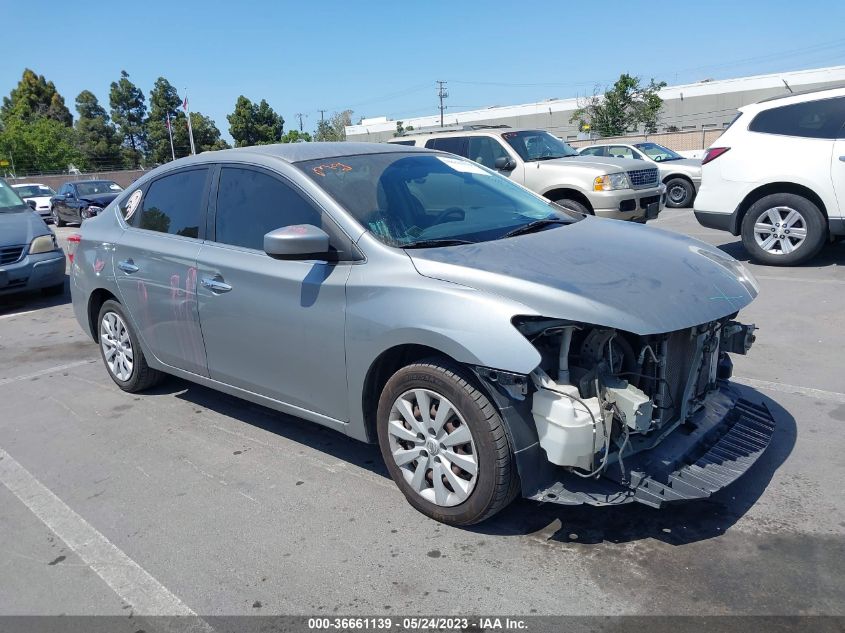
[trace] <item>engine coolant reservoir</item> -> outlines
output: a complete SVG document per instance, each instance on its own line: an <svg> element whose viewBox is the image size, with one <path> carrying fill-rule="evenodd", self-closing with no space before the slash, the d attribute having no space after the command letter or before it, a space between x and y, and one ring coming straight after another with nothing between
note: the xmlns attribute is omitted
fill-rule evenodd
<svg viewBox="0 0 845 633"><path fill-rule="evenodd" d="M565 384L555 384L554 389L540 388L534 393L532 411L539 437L540 444L546 453L550 462L562 466L570 466L590 470L593 454L604 450L605 439L609 433L609 429L605 429L605 423L597 398L591 398L578 402L564 394L580 397L576 386Z"/></svg>

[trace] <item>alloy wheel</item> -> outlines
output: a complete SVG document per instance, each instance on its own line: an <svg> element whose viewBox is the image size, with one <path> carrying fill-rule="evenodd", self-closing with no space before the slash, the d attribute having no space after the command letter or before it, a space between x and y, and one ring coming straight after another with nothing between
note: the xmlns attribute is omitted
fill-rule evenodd
<svg viewBox="0 0 845 633"><path fill-rule="evenodd" d="M100 328L100 341L105 362L112 375L122 382L130 380L133 371L134 361L134 354L131 341L127 327L120 315L115 312L106 312L102 318Z"/></svg>
<svg viewBox="0 0 845 633"><path fill-rule="evenodd" d="M791 253L801 247L807 236L807 224L805 219L798 210L785 206L779 206L764 211L756 220L753 231L755 240L758 246L767 253L774 255L783 255Z"/></svg>
<svg viewBox="0 0 845 633"><path fill-rule="evenodd" d="M467 500L475 487L478 475L478 455L473 437L469 427L457 408L446 397L427 389L412 389L398 397L391 408L388 423L388 434L390 451L405 480L414 491L424 499L439 506L447 507L457 505Z"/></svg>

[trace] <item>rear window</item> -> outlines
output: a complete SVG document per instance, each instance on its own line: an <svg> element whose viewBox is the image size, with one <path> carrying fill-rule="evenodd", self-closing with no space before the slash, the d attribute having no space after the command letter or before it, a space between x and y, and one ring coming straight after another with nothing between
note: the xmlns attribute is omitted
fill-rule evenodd
<svg viewBox="0 0 845 633"><path fill-rule="evenodd" d="M208 169L204 168L178 172L162 177L152 182L142 199L140 209L126 215L132 226L143 229L187 237L198 238L199 226L204 216L203 207Z"/></svg>
<svg viewBox="0 0 845 633"><path fill-rule="evenodd" d="M438 150L455 154L464 157L468 155L467 149L468 141L467 137L443 137L428 140L425 145L426 148Z"/></svg>
<svg viewBox="0 0 845 633"><path fill-rule="evenodd" d="M845 97L840 97L783 106L758 113L751 122L748 129L754 132L810 138L827 139L842 138L845 121Z"/></svg>

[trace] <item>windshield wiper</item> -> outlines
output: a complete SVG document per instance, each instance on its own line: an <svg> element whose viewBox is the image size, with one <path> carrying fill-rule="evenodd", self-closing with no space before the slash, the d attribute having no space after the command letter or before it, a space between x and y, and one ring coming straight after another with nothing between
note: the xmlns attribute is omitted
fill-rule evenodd
<svg viewBox="0 0 845 633"><path fill-rule="evenodd" d="M527 162L533 162L549 160L555 160L557 159L566 157L566 155L562 155L564 156L543 156L532 158L526 161Z"/></svg>
<svg viewBox="0 0 845 633"><path fill-rule="evenodd" d="M407 249L436 247L473 244L477 242L467 240L451 238L443 238L439 239L430 239L420 240L401 245L401 248Z"/></svg>
<svg viewBox="0 0 845 633"><path fill-rule="evenodd" d="M554 224L570 224L570 220L565 220L558 218L543 218L545 219L536 220L510 231L502 236L502 238L506 238L524 234L534 232L546 226Z"/></svg>

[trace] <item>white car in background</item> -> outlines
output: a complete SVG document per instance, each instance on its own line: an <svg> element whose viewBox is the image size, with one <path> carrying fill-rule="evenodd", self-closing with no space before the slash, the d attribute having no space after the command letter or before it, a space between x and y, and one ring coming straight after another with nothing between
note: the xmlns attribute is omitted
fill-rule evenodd
<svg viewBox="0 0 845 633"><path fill-rule="evenodd" d="M51 218L51 197L56 195L55 191L43 184L36 183L10 185L17 195L21 198L36 212L46 221Z"/></svg>
<svg viewBox="0 0 845 633"><path fill-rule="evenodd" d="M741 108L733 123L707 152L703 161L703 182L695 203L695 215L700 224L742 236L742 242L753 260L771 265L794 265L807 261L818 253L826 242L845 236L845 87L774 98Z"/></svg>
<svg viewBox="0 0 845 633"><path fill-rule="evenodd" d="M630 144L620 143L591 145L578 150L581 155L589 156L623 158L650 161L657 164L661 180L667 187L667 198L666 205L673 208L691 207L701 183L701 160L685 157L672 150L654 142L642 142Z"/></svg>

